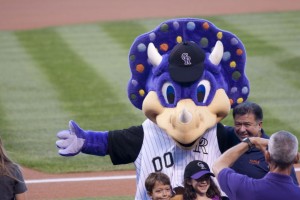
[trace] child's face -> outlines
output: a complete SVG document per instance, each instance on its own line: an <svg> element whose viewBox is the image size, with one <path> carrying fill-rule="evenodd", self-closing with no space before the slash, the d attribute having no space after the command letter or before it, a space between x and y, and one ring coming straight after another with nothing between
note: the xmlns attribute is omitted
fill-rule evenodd
<svg viewBox="0 0 300 200"><path fill-rule="evenodd" d="M160 182L157 181L155 184L151 194L148 195L152 198L150 199L157 200L170 200L170 199L172 195L172 193L170 185L165 185Z"/></svg>
<svg viewBox="0 0 300 200"><path fill-rule="evenodd" d="M205 175L196 180L194 179L191 180L191 184L194 189L195 189L196 193L201 194L206 194L206 193L210 186L210 175Z"/></svg>

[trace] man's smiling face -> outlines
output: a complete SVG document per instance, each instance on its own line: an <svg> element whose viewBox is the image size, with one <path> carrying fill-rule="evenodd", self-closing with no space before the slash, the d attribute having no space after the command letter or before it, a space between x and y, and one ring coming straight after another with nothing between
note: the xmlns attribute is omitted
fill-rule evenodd
<svg viewBox="0 0 300 200"><path fill-rule="evenodd" d="M252 113L248 113L244 115L236 115L234 119L234 126L235 132L240 139L242 140L243 138L250 137L261 137L261 135L262 121L260 121L256 120L255 115Z"/></svg>

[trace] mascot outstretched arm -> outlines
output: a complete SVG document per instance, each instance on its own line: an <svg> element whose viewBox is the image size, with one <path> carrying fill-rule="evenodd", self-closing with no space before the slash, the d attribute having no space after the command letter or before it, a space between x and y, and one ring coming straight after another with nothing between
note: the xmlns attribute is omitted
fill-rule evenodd
<svg viewBox="0 0 300 200"><path fill-rule="evenodd" d="M184 167L192 160L203 160L211 167L213 163L229 146L230 142L220 121L227 116L231 108L247 99L249 92L249 83L245 73L246 52L241 41L232 33L219 29L207 20L192 18L180 18L166 21L153 30L137 37L130 48L129 57L129 63L132 76L128 84L128 97L132 104L143 112L147 118L141 126L134 126L123 130L101 131L89 131L81 129L74 121L69 121L69 130L63 130L57 134L59 139L56 143L59 149L59 154L63 156L73 156L81 152L83 153L101 156L109 155L114 165L131 163L135 164L137 175L137 186L136 199L148 199L144 183L149 173L159 171L166 173L170 177L173 189L182 187Z"/></svg>

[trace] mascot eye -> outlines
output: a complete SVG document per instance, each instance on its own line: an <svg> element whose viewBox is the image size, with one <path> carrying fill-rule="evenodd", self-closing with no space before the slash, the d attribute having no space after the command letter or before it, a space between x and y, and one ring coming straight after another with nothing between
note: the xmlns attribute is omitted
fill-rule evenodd
<svg viewBox="0 0 300 200"><path fill-rule="evenodd" d="M198 102L203 103L205 103L207 100L208 96L210 92L211 87L210 86L210 82L206 80L202 80L202 82L201 80L197 87L197 98Z"/></svg>
<svg viewBox="0 0 300 200"><path fill-rule="evenodd" d="M175 90L172 84L168 82L167 82L163 84L162 90L162 94L166 102L166 103L171 104L173 104L175 100Z"/></svg>

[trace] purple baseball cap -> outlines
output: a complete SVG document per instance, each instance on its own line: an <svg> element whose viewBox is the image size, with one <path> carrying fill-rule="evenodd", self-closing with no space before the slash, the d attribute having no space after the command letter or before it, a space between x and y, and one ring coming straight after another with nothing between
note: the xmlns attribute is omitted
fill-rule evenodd
<svg viewBox="0 0 300 200"><path fill-rule="evenodd" d="M207 163L204 162L199 160L195 160L191 162L186 166L184 174L184 178L187 178L198 179L204 175L209 174L211 176L215 176L210 170L210 169Z"/></svg>

